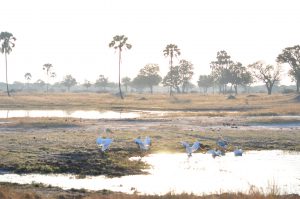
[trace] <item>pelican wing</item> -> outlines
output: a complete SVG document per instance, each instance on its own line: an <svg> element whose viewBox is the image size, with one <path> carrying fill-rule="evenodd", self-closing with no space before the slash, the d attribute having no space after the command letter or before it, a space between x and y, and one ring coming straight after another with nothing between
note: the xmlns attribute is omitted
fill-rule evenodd
<svg viewBox="0 0 300 199"><path fill-rule="evenodd" d="M191 148L191 152L194 152L199 149L200 145L200 142L195 142Z"/></svg>
<svg viewBox="0 0 300 199"><path fill-rule="evenodd" d="M216 153L216 151L211 149L212 150L207 151L208 155L209 154L215 155Z"/></svg>
<svg viewBox="0 0 300 199"><path fill-rule="evenodd" d="M100 137L96 139L96 143L99 145L102 145L104 141L105 140Z"/></svg>
<svg viewBox="0 0 300 199"><path fill-rule="evenodd" d="M181 142L180 142L185 148L189 148L190 147L188 143L183 141Z"/></svg>
<svg viewBox="0 0 300 199"><path fill-rule="evenodd" d="M145 145L149 145L147 146L151 145L151 141L150 137L147 136L144 141Z"/></svg>
<svg viewBox="0 0 300 199"><path fill-rule="evenodd" d="M104 139L103 146L102 147L102 151L103 151L107 150L112 142L112 139L106 138L108 139Z"/></svg>
<svg viewBox="0 0 300 199"><path fill-rule="evenodd" d="M137 138L133 141L137 144L141 144L142 143L141 139Z"/></svg>
<svg viewBox="0 0 300 199"><path fill-rule="evenodd" d="M241 149L238 149L234 150L234 155L237 156L242 156L243 152L243 150Z"/></svg>
<svg viewBox="0 0 300 199"><path fill-rule="evenodd" d="M225 148L226 148L228 144L227 141L223 140L218 140L217 143L220 147Z"/></svg>

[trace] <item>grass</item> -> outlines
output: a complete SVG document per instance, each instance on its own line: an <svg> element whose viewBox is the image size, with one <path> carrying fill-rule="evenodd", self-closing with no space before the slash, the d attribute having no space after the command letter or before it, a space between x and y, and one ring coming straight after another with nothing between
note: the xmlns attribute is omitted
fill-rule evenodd
<svg viewBox="0 0 300 199"><path fill-rule="evenodd" d="M225 95L179 94L172 97L166 94L128 94L124 100L122 100L118 97L108 93L99 94L95 93L52 93L48 95L41 93L17 93L11 97L7 97L2 93L0 96L0 109L52 109L75 110L73 109L92 110L115 109L134 110L138 109L143 110L186 110L198 112L205 111L236 111L236 114L249 115L268 115L291 114L295 115L300 113L299 101L295 100L297 94L280 94L268 95L262 94L254 95L242 94L235 97L237 98L229 101ZM139 100L143 98L144 100Z"/></svg>
<svg viewBox="0 0 300 199"><path fill-rule="evenodd" d="M215 118L205 121L198 118L185 118L176 118L155 120L151 119L131 120L89 120L54 118L18 118L7 119L12 123L0 124L0 154L1 160L0 165L0 169L20 173L71 173L81 175L97 175L118 176L144 173L140 170L148 167L142 161L129 161L128 158L134 156L142 156L146 153L139 151L133 141L138 136L150 136L153 142L151 149L148 153L167 152L183 152L185 151L179 143L181 141L193 142L196 140L200 140L202 144L202 149L200 153L216 147L216 141L220 133L230 142L229 151L233 150L234 146L239 146L246 150L252 150L275 149L300 151L300 135L296 129L277 130L269 129L265 129L263 133L255 129L232 128L226 126L222 127L222 122L228 118L226 116L219 121L221 127L212 127L210 122L218 123ZM108 135L113 139L113 143L108 153L102 154L96 146L95 141L104 127L111 128L113 132Z"/></svg>
<svg viewBox="0 0 300 199"><path fill-rule="evenodd" d="M299 199L300 196L295 194L290 194L280 195L277 187L272 187L275 189L268 192L270 193L264 193L263 190L253 187L246 193L226 193L216 194L197 196L198 195L184 193L180 194L169 193L161 196L157 195L147 195L129 194L107 191L109 190L103 190L95 192L91 192L84 190L64 190L54 187L46 187L40 184L22 185L6 183L0 183L0 199L11 199L9 198L17 199L45 199L43 198L52 199L113 199L141 199L139 198L148 199L180 199L184 198L189 199L250 199Z"/></svg>

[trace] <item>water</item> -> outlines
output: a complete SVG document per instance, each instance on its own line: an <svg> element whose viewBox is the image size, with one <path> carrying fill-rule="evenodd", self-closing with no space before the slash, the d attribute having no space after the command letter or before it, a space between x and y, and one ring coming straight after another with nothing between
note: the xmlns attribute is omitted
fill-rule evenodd
<svg viewBox="0 0 300 199"><path fill-rule="evenodd" d="M4 118L23 117L67 117L72 118L93 119L125 119L136 118L140 117L140 113L138 112L127 112L105 111L88 111L78 110L74 111L54 110L0 110L0 118Z"/></svg>
<svg viewBox="0 0 300 199"><path fill-rule="evenodd" d="M241 157L236 157L231 153L225 155L214 159L208 154L195 153L191 158L187 158L187 154L153 154L141 159L151 165L151 169L147 170L150 175L144 175L126 176L119 178L107 178L103 176L89 176L83 179L78 179L73 175L50 175L32 174L28 175L6 174L0 175L0 182L9 182L25 184L35 182L60 187L64 189L69 189L73 188L78 189L98 190L105 189L130 193L136 191L142 194L165 194L171 191L175 193L179 193L186 192L200 195L205 194L227 192L235 192L239 191L247 193L252 185L266 192L270 191L272 186L276 185L281 193L293 193L300 194L300 153L292 153L277 150L273 151L251 151L247 152ZM135 160L140 158L131 158Z"/></svg>

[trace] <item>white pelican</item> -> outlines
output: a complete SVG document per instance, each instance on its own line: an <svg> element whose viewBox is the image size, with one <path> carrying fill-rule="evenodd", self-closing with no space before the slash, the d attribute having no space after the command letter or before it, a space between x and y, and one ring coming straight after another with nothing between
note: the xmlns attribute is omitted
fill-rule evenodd
<svg viewBox="0 0 300 199"><path fill-rule="evenodd" d="M140 138L141 137L136 138L134 141L138 146L139 148L143 150L147 150L149 149L151 144L151 140L150 137L147 136L143 142Z"/></svg>
<svg viewBox="0 0 300 199"><path fill-rule="evenodd" d="M195 142L194 143L190 148L190 146L187 142L181 141L183 142L179 142L186 148L187 155L188 153L188 157L191 157L193 152L194 152L199 149L200 145L200 142L197 141Z"/></svg>

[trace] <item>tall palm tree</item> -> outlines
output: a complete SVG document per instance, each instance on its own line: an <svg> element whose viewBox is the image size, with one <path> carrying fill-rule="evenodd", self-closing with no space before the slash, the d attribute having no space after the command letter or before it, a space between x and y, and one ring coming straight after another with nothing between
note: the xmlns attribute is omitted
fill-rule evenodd
<svg viewBox="0 0 300 199"><path fill-rule="evenodd" d="M114 36L112 41L109 44L110 49L112 47L116 50L118 50L119 54L119 91L121 99L124 99L123 96L121 89L121 84L120 71L121 59L121 55L123 48L127 49L131 49L132 47L132 45L127 43L128 38L123 35L118 35Z"/></svg>
<svg viewBox="0 0 300 199"><path fill-rule="evenodd" d="M16 39L13 35L12 33L6 32L1 32L0 35L0 42L2 42L1 45L0 49L2 54L4 53L5 55L6 72L6 77L7 93L9 97L10 95L8 85L8 80L7 63L7 54L8 54L13 50L11 49L15 46L14 41L16 41Z"/></svg>
<svg viewBox="0 0 300 199"><path fill-rule="evenodd" d="M181 56L179 55L181 54L180 50L177 45L173 44L168 44L164 50L163 51L165 57L170 57L170 62L169 60L170 67L170 71L172 71L173 67L173 57ZM172 88L170 85L170 96L172 93ZM172 75L171 77L171 83L172 81Z"/></svg>
<svg viewBox="0 0 300 199"><path fill-rule="evenodd" d="M49 63L43 65L43 70L47 71L46 72L47 78L47 95L48 93L48 88L49 80L49 76L53 77L52 76L53 72L51 72L51 67L52 69L53 65Z"/></svg>
<svg viewBox="0 0 300 199"><path fill-rule="evenodd" d="M29 89L29 81L30 81L32 77L31 73L27 73L24 75L25 79L26 81L27 79L27 89Z"/></svg>

